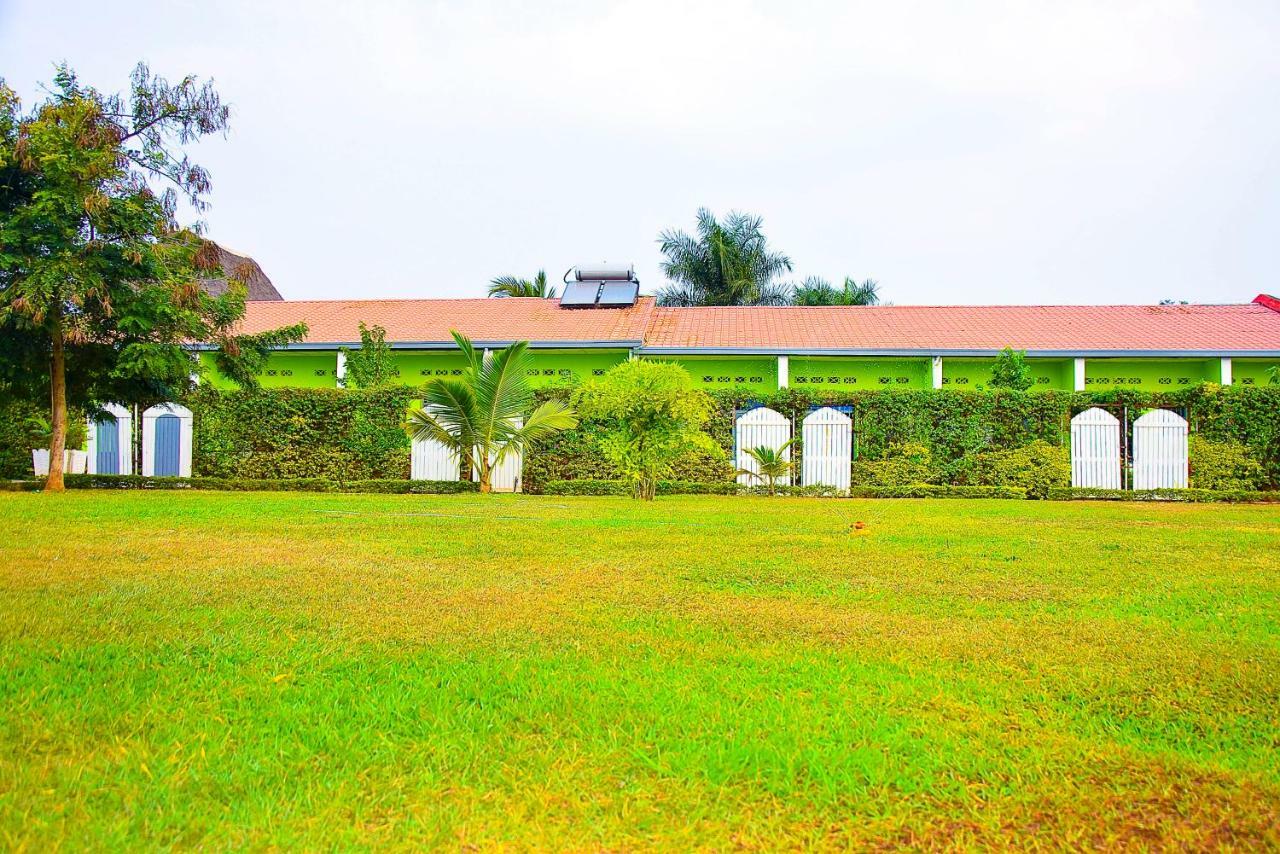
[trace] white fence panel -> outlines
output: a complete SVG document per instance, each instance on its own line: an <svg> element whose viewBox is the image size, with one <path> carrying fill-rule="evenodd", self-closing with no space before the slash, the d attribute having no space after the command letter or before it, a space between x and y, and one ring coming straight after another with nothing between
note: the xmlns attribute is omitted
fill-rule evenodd
<svg viewBox="0 0 1280 854"><path fill-rule="evenodd" d="M1118 418L1105 410L1094 407L1077 414L1071 421L1071 448L1072 486L1080 488L1121 489L1121 467L1120 422Z"/></svg>
<svg viewBox="0 0 1280 854"><path fill-rule="evenodd" d="M416 438L412 441L411 464L411 480L456 481L460 476L460 465L457 455L444 445L432 439Z"/></svg>
<svg viewBox="0 0 1280 854"><path fill-rule="evenodd" d="M1188 483L1188 426L1186 420L1171 410L1157 409L1144 414L1134 421L1133 438L1133 489L1187 488Z"/></svg>
<svg viewBox="0 0 1280 854"><path fill-rule="evenodd" d="M806 485L827 485L843 490L849 490L851 479L852 441L852 420L849 415L831 407L823 407L809 413L802 422L802 482Z"/></svg>
<svg viewBox="0 0 1280 854"><path fill-rule="evenodd" d="M757 407L744 413L737 418L735 430L736 467L752 472L758 472L758 467L754 460L747 454L745 450L763 446L775 449L779 448L791 439L791 424L783 415L766 407ZM759 479L742 473L738 478L738 483L746 485L759 485ZM790 484L790 475L778 479L779 484ZM783 453L783 458L790 459L791 451L788 447Z"/></svg>
<svg viewBox="0 0 1280 854"><path fill-rule="evenodd" d="M184 406L174 403L162 403L149 408L142 414L142 476L147 477L157 476L157 462L162 456L159 451L176 450L167 446L158 448L158 441L171 435L165 425L158 429L158 424L163 424L162 418L178 418L177 434L176 461L165 458L163 463L176 462L172 474L182 477L191 477L193 421L192 412Z"/></svg>
<svg viewBox="0 0 1280 854"><path fill-rule="evenodd" d="M518 452L514 452L507 455L491 472L491 489L496 492L519 492L522 488L522 476L523 454ZM479 480L479 472L474 470L471 477L474 482ZM523 425L523 419L516 419L515 424L517 428Z"/></svg>

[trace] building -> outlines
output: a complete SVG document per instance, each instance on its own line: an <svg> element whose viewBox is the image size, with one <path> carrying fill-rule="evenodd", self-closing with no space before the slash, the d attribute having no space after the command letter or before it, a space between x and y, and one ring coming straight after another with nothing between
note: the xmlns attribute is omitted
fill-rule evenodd
<svg viewBox="0 0 1280 854"><path fill-rule="evenodd" d="M632 355L681 362L699 386L709 389L742 388L767 392L783 387L842 390L943 388L981 390L987 385L995 356L1004 346L1026 351L1039 390L1173 390L1206 382L1254 386L1277 382L1268 369L1280 364L1280 300L1262 294L1248 304L1132 306L941 306L672 308L657 306L650 296L621 307L562 307L557 300L531 298L313 301L271 300L249 302L242 331L252 333L300 322L309 324L307 340L272 355L261 379L263 387L339 388L345 371L340 346L359 346L358 323L385 328L400 382L416 385L431 377L459 373L463 364L449 333L456 329L483 347L498 348L523 339L531 343L533 383L541 385L599 375ZM230 386L205 356L209 381L220 388Z"/></svg>

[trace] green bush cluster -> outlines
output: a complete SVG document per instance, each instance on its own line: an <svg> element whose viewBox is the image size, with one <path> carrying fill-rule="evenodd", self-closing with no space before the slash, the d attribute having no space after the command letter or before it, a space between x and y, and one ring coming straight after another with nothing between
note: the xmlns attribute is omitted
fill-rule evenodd
<svg viewBox="0 0 1280 854"><path fill-rule="evenodd" d="M1114 489L1058 487L1050 490L1048 496L1049 500L1065 501L1070 500L1135 501L1172 501L1202 503L1267 503L1280 501L1280 492L1274 491L1240 490L1183 489L1122 490Z"/></svg>
<svg viewBox="0 0 1280 854"><path fill-rule="evenodd" d="M337 493L418 494L453 494L477 492L477 485L469 481L437 481L394 479L378 479L347 481L339 481L322 478L285 478L259 479L204 477L146 477L138 475L65 475L65 486L70 489L172 490L186 489L220 491L285 491ZM13 482L13 486L20 490L37 490L43 486L43 478Z"/></svg>
<svg viewBox="0 0 1280 854"><path fill-rule="evenodd" d="M1015 487L1023 489L1029 498L1046 499L1051 488L1069 486L1072 479L1069 448L1052 445L1042 440L1035 440L1031 444L1017 448L981 453L972 458L972 469L965 473L961 483L978 486L1001 487Z"/></svg>
<svg viewBox="0 0 1280 854"><path fill-rule="evenodd" d="M883 456L877 459L866 459L860 458L852 464L852 482L856 486L872 486L891 487L933 483L939 479L940 473L935 466L930 448L925 445L916 443L890 444Z"/></svg>
<svg viewBox="0 0 1280 854"><path fill-rule="evenodd" d="M629 481L601 479L551 480L542 484L542 493L548 495L573 496L632 496L634 487ZM662 480L657 482L656 494L661 495L694 494L723 495L735 494L740 490L735 482L704 482L669 480Z"/></svg>
<svg viewBox="0 0 1280 854"><path fill-rule="evenodd" d="M850 496L856 498L984 498L1025 500L1029 495L1024 487L1008 486L945 485L918 483L910 485L882 486L855 486L850 491Z"/></svg>
<svg viewBox="0 0 1280 854"><path fill-rule="evenodd" d="M1190 487L1211 490L1246 491L1257 490L1264 480L1264 470L1260 462L1254 458L1246 445L1233 441L1214 441L1199 435L1194 435L1189 438L1188 446Z"/></svg>

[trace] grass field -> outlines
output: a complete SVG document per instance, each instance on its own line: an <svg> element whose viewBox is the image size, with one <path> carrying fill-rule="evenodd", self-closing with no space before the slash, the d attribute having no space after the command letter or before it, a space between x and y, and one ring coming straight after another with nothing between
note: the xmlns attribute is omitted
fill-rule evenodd
<svg viewBox="0 0 1280 854"><path fill-rule="evenodd" d="M78 492L59 497L0 493L0 846L12 849L174 847L723 848L910 846L1110 846L1277 847L1280 832L1280 507L668 497L648 506L622 499Z"/></svg>

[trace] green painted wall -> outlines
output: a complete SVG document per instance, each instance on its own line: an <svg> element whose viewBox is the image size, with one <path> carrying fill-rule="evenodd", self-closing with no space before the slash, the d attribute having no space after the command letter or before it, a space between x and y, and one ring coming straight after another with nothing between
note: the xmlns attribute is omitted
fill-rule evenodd
<svg viewBox="0 0 1280 854"><path fill-rule="evenodd" d="M392 350L392 363L396 381L401 384L416 386L434 377L460 376L465 362L460 352L440 351L414 351Z"/></svg>
<svg viewBox="0 0 1280 854"><path fill-rule="evenodd" d="M651 357L661 361L672 361L681 365L689 372L695 387L710 389L742 388L776 391L778 387L777 357L712 357L682 356L678 357Z"/></svg>
<svg viewBox="0 0 1280 854"><path fill-rule="evenodd" d="M900 359L884 359L853 357L790 357L789 362L789 383L792 388L821 390L825 388L882 390L891 389L932 389L932 362L930 358Z"/></svg>
<svg viewBox="0 0 1280 854"><path fill-rule="evenodd" d="M990 388L991 372L996 359L963 358L943 357L943 387L948 389L982 391ZM1035 381L1032 390L1071 390L1074 382L1074 365L1072 360L1062 359L1026 359Z"/></svg>
<svg viewBox="0 0 1280 854"><path fill-rule="evenodd" d="M1232 366L1233 384L1243 386L1263 386L1280 384L1280 378L1274 378L1267 373L1268 369L1274 366L1280 368L1280 358L1274 359L1232 359Z"/></svg>
<svg viewBox="0 0 1280 854"><path fill-rule="evenodd" d="M1219 359L1108 359L1088 358L1086 362L1086 390L1101 390L1109 388L1124 388L1148 391L1171 390L1197 385L1204 382L1221 382L1220 363Z"/></svg>
<svg viewBox="0 0 1280 854"><path fill-rule="evenodd" d="M293 351L279 351L271 353L263 372L259 374L259 383L265 388L299 387L310 388L336 388L336 351ZM201 364L206 368L205 377L216 389L235 389L235 384L219 375L213 365L212 353L200 353Z"/></svg>
<svg viewBox="0 0 1280 854"><path fill-rule="evenodd" d="M583 382L602 375L610 368L628 359L628 351L624 350L531 350L534 366L529 375L530 384L535 388L564 382Z"/></svg>

